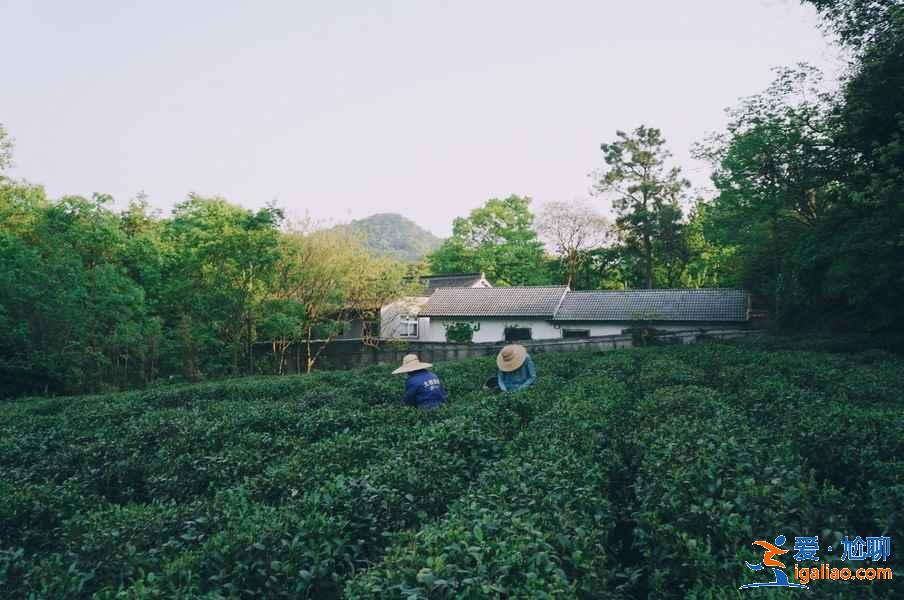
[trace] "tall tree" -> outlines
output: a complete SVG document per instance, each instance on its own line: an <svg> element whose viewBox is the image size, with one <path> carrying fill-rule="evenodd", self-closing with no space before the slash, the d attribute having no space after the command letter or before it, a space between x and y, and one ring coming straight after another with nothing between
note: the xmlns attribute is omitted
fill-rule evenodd
<svg viewBox="0 0 904 600"><path fill-rule="evenodd" d="M280 257L279 230L283 217L281 210L272 207L251 211L231 204L220 198L193 197L175 207L172 220L166 224L163 237L168 252L165 275L166 315L169 326L180 332L182 357L186 376L197 378L206 370L212 374L253 372L252 346L256 338L254 324L262 301L267 297L276 265ZM195 362L198 352L210 358L205 366ZM222 351L232 359L225 363L221 362Z"/></svg>
<svg viewBox="0 0 904 600"><path fill-rule="evenodd" d="M877 42L883 36L894 29L894 21L899 18L904 7L899 0L802 0L802 3L813 5L825 19L829 29L835 32L842 43L854 49L864 49Z"/></svg>
<svg viewBox="0 0 904 600"><path fill-rule="evenodd" d="M346 229L315 230L306 224L282 236L281 257L277 269L274 292L264 324L279 357L279 373L284 369L287 350L294 345L304 344L305 371L310 372L324 351L342 332L347 322L354 320L368 321L376 318L383 304L403 296L406 265L389 257L375 255L362 240Z"/></svg>
<svg viewBox="0 0 904 600"><path fill-rule="evenodd" d="M766 91L746 99L730 113L727 133L710 137L708 144L698 147L697 155L713 162L713 182L719 193L709 206L704 236L734 250L740 280L770 306L779 320L789 320L805 298L813 301L811 286L818 285L821 275L798 258L803 239L818 234L832 209L843 195L844 182L839 179L846 158L836 143L837 123L831 118L832 100L821 88L821 73L805 64L794 68L779 69L775 80ZM808 251L812 258L828 250L820 245Z"/></svg>
<svg viewBox="0 0 904 600"><path fill-rule="evenodd" d="M566 285L573 285L580 263L589 251L604 244L609 234L609 221L586 201L573 201L571 202L552 202L546 204L537 219L536 228L542 239L555 247L557 253L566 268Z"/></svg>
<svg viewBox="0 0 904 600"><path fill-rule="evenodd" d="M658 243L666 250L666 240L679 234L682 213L680 205L690 184L682 177L679 167L668 167L667 162L671 156L659 129L640 126L630 134L618 130L615 142L601 144L606 166L599 172L596 187L597 193L610 199L617 215L616 228L623 243L629 248L638 252L643 263L645 286L650 289L655 286L656 248Z"/></svg>
<svg viewBox="0 0 904 600"><path fill-rule="evenodd" d="M12 163L13 142L2 123L0 123L0 178L3 178L2 174Z"/></svg>
<svg viewBox="0 0 904 600"><path fill-rule="evenodd" d="M776 315L782 324L790 327L900 328L904 315L900 299L904 292L904 203L900 202L904 181L904 121L901 117L901 99L904 93L904 6L898 0L808 0L825 19L826 26L849 51L850 66L838 92L820 92L813 69L786 69L766 92L746 101L733 114L728 131L715 146L715 181L719 194L712 202L704 231L709 239L729 244L745 282L774 301Z"/></svg>
<svg viewBox="0 0 904 600"><path fill-rule="evenodd" d="M482 271L494 285L535 285L549 283L550 279L542 245L533 228L534 217L530 210L530 198L512 195L504 199L490 199L482 206L471 211L468 217L456 218L453 225L453 234L435 251L429 255L428 260L434 273L471 272Z"/></svg>
<svg viewBox="0 0 904 600"><path fill-rule="evenodd" d="M832 110L832 120L837 129L833 144L844 158L837 171L838 187L836 201L824 230L820 229L818 242L802 256L824 282L821 287L841 322L876 328L900 328L904 318L904 305L899 301L904 293L904 240L900 237L904 226L904 120L901 100L904 96L904 5L898 0L808 0L824 16L826 25L849 52L850 66ZM823 275L817 271L829 267Z"/></svg>
<svg viewBox="0 0 904 600"><path fill-rule="evenodd" d="M653 240L654 262L654 280L669 288L679 287L684 279L685 270L690 258L690 249L688 243L686 227L680 206L676 203L667 203L657 212L656 235Z"/></svg>
<svg viewBox="0 0 904 600"><path fill-rule="evenodd" d="M99 195L91 199L68 197L54 203L46 199L42 188L0 180L0 385L0 390L81 392L145 382L153 375L149 369L154 360L154 345L159 336L159 322L150 315L143 291L122 267L122 253L125 243L116 214L105 206L109 199Z"/></svg>
<svg viewBox="0 0 904 600"><path fill-rule="evenodd" d="M686 236L688 256L688 262L685 268L685 284L690 287L698 288L711 287L737 287L743 285L738 277L739 269L737 265L736 249L732 246L718 243L711 236L713 212L711 205L701 200L696 205L690 214L686 228Z"/></svg>

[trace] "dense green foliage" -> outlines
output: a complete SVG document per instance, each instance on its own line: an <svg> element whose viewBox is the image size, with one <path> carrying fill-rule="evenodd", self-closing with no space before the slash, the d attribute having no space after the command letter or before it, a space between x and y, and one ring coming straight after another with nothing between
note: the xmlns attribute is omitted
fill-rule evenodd
<svg viewBox="0 0 904 600"><path fill-rule="evenodd" d="M826 18L826 24L852 56L849 71L838 91L826 91L817 72L805 66L781 71L774 84L765 92L748 99L732 112L727 133L711 139L702 153L714 162L717 193L704 217L702 229L709 241L728 250L730 275L760 296L783 324L793 326L835 326L872 329L900 328L904 287L904 245L901 238L904 222L901 192L904 187L904 123L900 104L904 93L904 5L894 0L809 0Z"/></svg>
<svg viewBox="0 0 904 600"><path fill-rule="evenodd" d="M378 213L362 219L352 221L346 227L355 234L360 236L368 248L380 254L385 254L404 261L415 263L422 260L442 243L441 239L404 216L394 213Z"/></svg>
<svg viewBox="0 0 904 600"><path fill-rule="evenodd" d="M474 324L467 322L458 322L454 323L451 323L445 326L446 341L453 343L467 343L472 342L474 330Z"/></svg>
<svg viewBox="0 0 904 600"><path fill-rule="evenodd" d="M621 252L639 261L643 274L643 287L676 287L687 259L685 237L681 221L683 216L681 207L689 181L682 177L680 168L666 165L671 153L667 151L661 131L655 128L640 126L630 133L617 131L617 141L601 144L606 166L599 174L597 189L605 198L609 198L617 216L615 224L621 243Z"/></svg>
<svg viewBox="0 0 904 600"><path fill-rule="evenodd" d="M0 406L0 597L62 598L384 597L388 598L579 597L734 598L738 585L755 580L742 562L760 559L750 542L778 535L819 535L824 547L846 535L891 535L894 544L902 540L902 469L904 360L879 350L842 354L761 347L808 345L809 340L769 340L749 345L707 344L610 352L536 355L539 383L526 391L500 397L480 388L494 367L490 358L436 365L451 401L431 414L400 406L401 382L382 366L349 373L317 373L302 377L254 378L99 396L17 400ZM894 582L814 583L814 597L894 597Z"/></svg>
<svg viewBox="0 0 904 600"><path fill-rule="evenodd" d="M190 197L164 219L150 210L146 199L138 198L122 211L113 210L109 196L48 198L41 187L0 178L0 398L31 392L71 393L140 386L172 378L194 381L228 375L282 372L286 349L310 340L336 337L349 319L373 317L384 301L401 293L404 267L389 259L373 257L358 240L342 232L285 230L281 211L272 207L251 211L217 198ZM262 360L254 345L270 341L273 352ZM308 347L305 356L313 367L316 351Z"/></svg>
<svg viewBox="0 0 904 600"><path fill-rule="evenodd" d="M534 216L530 209L530 198L512 195L504 199L490 199L482 206L471 211L467 217L456 218L453 224L453 233L441 246L428 256L431 273L436 274L463 272L483 272L489 281L496 285L542 285L551 281L542 244L533 228Z"/></svg>
<svg viewBox="0 0 904 600"><path fill-rule="evenodd" d="M82 391L102 381L113 383L145 382L157 368L161 320L153 315L150 306L160 298L149 298L139 281L143 280L159 289L163 286L159 249L140 233L131 236L117 216L104 208L105 198L84 199L70 196L55 203L48 202L41 188L0 181L0 397L23 390Z"/></svg>

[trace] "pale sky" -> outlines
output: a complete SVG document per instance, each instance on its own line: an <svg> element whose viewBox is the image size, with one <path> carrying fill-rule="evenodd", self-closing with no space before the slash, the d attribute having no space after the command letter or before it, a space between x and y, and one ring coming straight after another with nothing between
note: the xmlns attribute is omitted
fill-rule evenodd
<svg viewBox="0 0 904 600"><path fill-rule="evenodd" d="M12 176L45 185L49 195L110 193L122 204L143 190L157 208L168 209L192 192L221 196L249 208L275 201L294 214L341 222L379 212L400 212L439 235L450 233L452 220L489 199L515 193L532 196L537 204L585 196L591 183L588 174L603 163L599 143L613 140L616 131L644 124L661 128L677 160L697 185L707 183L706 169L688 158L691 145L724 124L723 109L769 85L772 67L807 61L837 74L841 61L819 29L814 11L791 0L476 1L435 2L331 1L81 1L0 0L2 76L0 80L0 119L16 142Z"/></svg>

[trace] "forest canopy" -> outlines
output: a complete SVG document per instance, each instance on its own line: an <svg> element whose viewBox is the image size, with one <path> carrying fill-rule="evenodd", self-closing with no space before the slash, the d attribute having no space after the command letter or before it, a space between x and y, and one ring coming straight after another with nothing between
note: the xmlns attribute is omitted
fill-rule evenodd
<svg viewBox="0 0 904 600"><path fill-rule="evenodd" d="M0 388L8 395L31 392L80 392L262 372L283 373L288 350L303 348L305 370L314 369L322 346L339 336L351 320L374 321L383 302L404 295L412 274L482 271L494 285L568 284L575 289L661 287L743 287L770 313L774 327L784 331L821 328L867 331L899 330L904 316L904 205L904 6L896 0L808 0L851 62L838 86L826 85L819 70L805 64L780 67L771 86L729 108L725 131L701 134L694 153L711 164L714 194L694 198L680 166L673 161L665 133L649 123L603 136L591 197L577 202L557 201L539 207L525 194L491 199L454 221L451 236L442 242L403 219L383 214L356 224L370 235L370 245L350 226L319 230L309 223L291 224L278 206L249 210L218 197L189 196L164 217L141 195L119 210L108 195L48 197L41 186L7 177L14 158L14 142L0 124ZM415 259L430 251L423 264L403 264L385 253ZM263 359L255 350L261 343L270 346Z"/></svg>

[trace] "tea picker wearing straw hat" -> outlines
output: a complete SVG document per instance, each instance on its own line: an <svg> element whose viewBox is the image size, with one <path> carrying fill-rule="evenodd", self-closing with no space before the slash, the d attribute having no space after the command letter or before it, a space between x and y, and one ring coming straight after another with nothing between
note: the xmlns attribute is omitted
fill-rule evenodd
<svg viewBox="0 0 904 600"><path fill-rule="evenodd" d="M393 374L407 373L403 403L427 410L435 408L444 402L448 397L437 375L429 370L432 364L420 362L417 355L409 354L404 357L400 367L393 371Z"/></svg>
<svg viewBox="0 0 904 600"><path fill-rule="evenodd" d="M498 370L497 375L487 381L487 387L505 392L514 391L528 387L536 381L536 370L532 360L523 346L516 344L504 346L497 356L497 364Z"/></svg>

